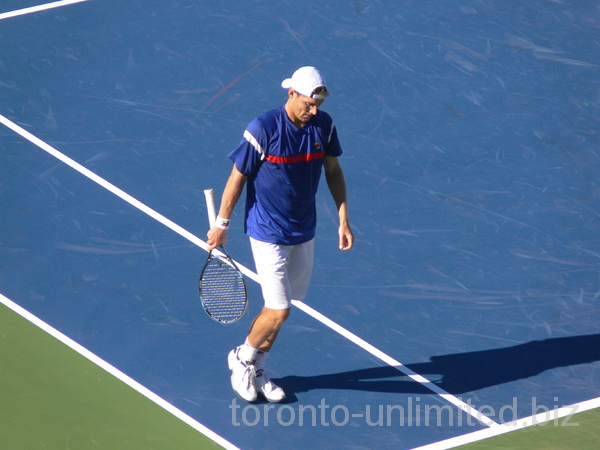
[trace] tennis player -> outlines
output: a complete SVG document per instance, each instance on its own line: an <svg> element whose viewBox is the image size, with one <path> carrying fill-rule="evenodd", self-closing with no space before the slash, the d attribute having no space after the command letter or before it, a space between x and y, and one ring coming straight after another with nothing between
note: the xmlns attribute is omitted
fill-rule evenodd
<svg viewBox="0 0 600 450"><path fill-rule="evenodd" d="M290 314L291 300L304 300L312 273L316 222L316 210L315 197L323 169L326 180L339 214L339 249L346 250L352 249L354 238L348 220L345 178L337 157L343 154L331 116L319 109L329 93L323 76L315 67L302 67L280 85L287 90L288 99L284 105L268 112L250 122L239 145L227 156L235 162L224 190L216 223L208 233L208 243L211 248L225 244L231 216L246 184L245 233L249 235L254 259L264 298L264 308L254 320L244 343L230 352L228 356L232 387L242 399L252 403L259 393L271 402L279 402L285 399L285 392L270 380L264 370L266 360L281 327Z"/></svg>

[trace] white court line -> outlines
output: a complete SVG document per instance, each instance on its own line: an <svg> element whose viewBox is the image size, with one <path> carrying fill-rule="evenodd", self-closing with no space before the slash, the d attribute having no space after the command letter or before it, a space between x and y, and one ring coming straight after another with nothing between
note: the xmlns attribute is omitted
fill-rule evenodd
<svg viewBox="0 0 600 450"><path fill-rule="evenodd" d="M470 433L412 449L413 450L444 450L453 448L504 434L521 429L537 425L546 426L580 426L577 422L577 416L572 415L595 409L600 407L600 397L594 399L559 408L510 422L504 423L496 427L483 429ZM554 425L549 424L554 420ZM563 418L563 422L558 420Z"/></svg>
<svg viewBox="0 0 600 450"><path fill-rule="evenodd" d="M9 12L0 13L0 20L15 17L32 13L46 10L60 7L83 2L87 1L89 0L61 0L63 1L58 1L41 5L30 7L25 8Z"/></svg>
<svg viewBox="0 0 600 450"><path fill-rule="evenodd" d="M203 249L207 249L208 245L202 240L107 181L46 143L0 114L0 122L13 131L74 169L114 194ZM482 414L473 407L443 390L430 381L409 369L402 364L342 327L307 305L301 302L294 302L295 306L356 344L368 352L410 377L415 381L423 385L472 416L482 423L490 427L499 425L494 421ZM257 274L236 261L235 262L242 273L260 284Z"/></svg>
<svg viewBox="0 0 600 450"><path fill-rule="evenodd" d="M240 450L237 447L160 397L113 366L37 317L15 303L0 293L0 302L10 309L92 362L130 387L207 437L228 450Z"/></svg>

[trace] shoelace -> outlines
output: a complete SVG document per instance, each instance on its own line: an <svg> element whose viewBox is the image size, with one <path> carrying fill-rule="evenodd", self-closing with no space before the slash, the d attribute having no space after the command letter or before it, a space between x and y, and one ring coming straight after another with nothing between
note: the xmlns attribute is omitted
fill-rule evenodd
<svg viewBox="0 0 600 450"><path fill-rule="evenodd" d="M246 365L246 369L243 374L242 379L246 378L247 387L249 387L253 384L252 379L252 375L256 376L255 368L254 367L250 365Z"/></svg>
<svg viewBox="0 0 600 450"><path fill-rule="evenodd" d="M264 381L263 386L267 388L266 391L270 392L276 389L276 384L272 383L270 379L266 373L262 368L261 370L257 371L255 375L257 379L258 378L262 377Z"/></svg>
<svg viewBox="0 0 600 450"><path fill-rule="evenodd" d="M252 376L253 374L255 378L256 376L256 371L254 366L243 361L239 358L239 348L238 350L235 354L235 355L237 359L242 365L245 369L244 373L242 377L242 381L246 378L247 387L249 387L254 383L250 380L252 380Z"/></svg>

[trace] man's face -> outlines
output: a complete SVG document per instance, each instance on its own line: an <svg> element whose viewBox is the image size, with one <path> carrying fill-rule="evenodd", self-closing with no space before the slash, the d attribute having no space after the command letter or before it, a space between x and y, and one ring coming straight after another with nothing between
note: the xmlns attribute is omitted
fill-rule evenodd
<svg viewBox="0 0 600 450"><path fill-rule="evenodd" d="M300 94L292 89L290 89L288 101L286 105L286 110L289 117L296 126L301 127L310 121L313 116L317 114L318 109L324 101L324 99L314 99Z"/></svg>

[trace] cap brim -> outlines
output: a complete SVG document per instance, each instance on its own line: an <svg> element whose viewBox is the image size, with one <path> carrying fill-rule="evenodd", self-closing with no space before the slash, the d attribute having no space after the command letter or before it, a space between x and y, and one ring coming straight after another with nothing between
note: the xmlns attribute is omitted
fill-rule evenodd
<svg viewBox="0 0 600 450"><path fill-rule="evenodd" d="M281 84L282 88L287 89L291 88L292 86L292 79L290 78L286 78L288 79L283 80Z"/></svg>

